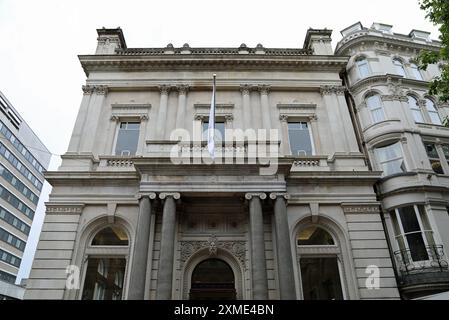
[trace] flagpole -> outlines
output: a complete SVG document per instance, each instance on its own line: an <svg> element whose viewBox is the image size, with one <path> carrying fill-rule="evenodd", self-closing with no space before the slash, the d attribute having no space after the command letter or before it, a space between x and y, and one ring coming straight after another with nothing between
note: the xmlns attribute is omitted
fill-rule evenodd
<svg viewBox="0 0 449 320"><path fill-rule="evenodd" d="M212 94L210 112L209 116L208 129L208 150L211 157L214 161L215 155L215 141L214 137L215 129L215 108L216 100L215 102L216 88L216 74L213 74L213 90Z"/></svg>

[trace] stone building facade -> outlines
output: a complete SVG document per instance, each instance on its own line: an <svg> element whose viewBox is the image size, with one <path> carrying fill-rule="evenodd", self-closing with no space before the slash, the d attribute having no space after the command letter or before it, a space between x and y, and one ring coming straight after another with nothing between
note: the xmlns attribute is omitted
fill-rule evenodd
<svg viewBox="0 0 449 320"><path fill-rule="evenodd" d="M343 39L337 44L336 55L351 57L346 68L345 81L350 95L349 104L356 123L355 127L363 141L365 151L374 171L383 171L382 177L375 186L382 205L382 211L398 278L398 285L404 299L417 298L449 289L448 255L449 241L448 189L449 129L441 124L449 114L449 106L428 95L428 82L440 74L441 65L429 65L428 70L418 70L415 59L420 50L440 50L440 43L430 39L429 33L413 29L408 35L393 33L391 25L375 23L369 29L357 23L342 31Z"/></svg>
<svg viewBox="0 0 449 320"><path fill-rule="evenodd" d="M330 30L308 30L303 49L250 48L243 44L237 48L191 48L186 44L180 48L127 48L122 29L99 29L97 53L78 57L87 76L79 112L68 149L58 170L45 175L53 186L25 297L31 299L399 299L399 293L374 186L383 172L370 170L353 126L341 78L350 58L332 53ZM217 73L216 114L216 129L225 134L233 129L246 130L242 139L217 141L217 150L229 156L210 165L202 131L208 122L213 73ZM380 277L379 289L369 277L377 272ZM268 169L274 163L275 171Z"/></svg>

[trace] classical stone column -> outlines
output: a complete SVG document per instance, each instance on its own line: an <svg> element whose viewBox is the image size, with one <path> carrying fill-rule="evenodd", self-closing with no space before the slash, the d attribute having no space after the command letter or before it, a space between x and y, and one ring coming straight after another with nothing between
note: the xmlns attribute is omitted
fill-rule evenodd
<svg viewBox="0 0 449 320"><path fill-rule="evenodd" d="M242 103L243 113L243 124L241 129L244 130L252 127L251 111L250 108L251 108L250 101L250 86L248 85L242 85L240 88L242 94L242 98L243 104Z"/></svg>
<svg viewBox="0 0 449 320"><path fill-rule="evenodd" d="M148 252L150 233L150 226L152 211L150 200L155 199L157 195L154 193L149 193L151 194L142 196L139 201L139 211L136 235L133 252L133 256L129 281L128 300L143 300L145 293L146 273L148 261Z"/></svg>
<svg viewBox="0 0 449 320"><path fill-rule="evenodd" d="M166 85L163 85L159 87L160 91L160 104L157 117L156 132L156 138L162 141L165 137L165 131L167 119L168 105L168 97L170 89L170 87Z"/></svg>
<svg viewBox="0 0 449 320"><path fill-rule="evenodd" d="M258 87L258 88L260 95L261 103L262 119L263 129L269 130L271 127L269 104L268 95L270 87L266 85L262 85Z"/></svg>
<svg viewBox="0 0 449 320"><path fill-rule="evenodd" d="M189 89L190 88L186 85L179 85L178 87L177 85L178 95L178 105L176 121L176 129L179 128L184 128L185 120L186 100L187 93Z"/></svg>
<svg viewBox="0 0 449 320"><path fill-rule="evenodd" d="M172 283L174 259L174 250L176 215L176 205L175 200L180 198L180 193L161 193L159 196L161 200L165 200L163 207L162 227L161 246L157 281L156 298L159 300L168 300L172 298Z"/></svg>
<svg viewBox="0 0 449 320"><path fill-rule="evenodd" d="M286 199L288 199L288 195L285 193L271 193L269 197L275 201L274 206L275 227L276 233L277 263L278 268L280 299L283 300L292 300L296 299L295 284L293 273L293 263L290 239L290 233L288 223Z"/></svg>
<svg viewBox="0 0 449 320"><path fill-rule="evenodd" d="M254 301L255 300L264 300L268 299L268 290L265 251L264 234L263 223L263 217L261 201L267 197L265 193L247 193L245 196L249 203L251 242L252 287Z"/></svg>
<svg viewBox="0 0 449 320"><path fill-rule="evenodd" d="M86 120L82 130L82 135L80 141L80 152L97 153L94 149L95 137L99 122L101 110L105 97L108 92L108 86L93 86L93 94L90 99L88 109L86 115Z"/></svg>

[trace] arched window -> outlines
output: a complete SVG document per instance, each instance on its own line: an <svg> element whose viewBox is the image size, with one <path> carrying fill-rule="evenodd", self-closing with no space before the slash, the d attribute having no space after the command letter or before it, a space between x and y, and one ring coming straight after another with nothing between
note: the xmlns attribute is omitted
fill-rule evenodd
<svg viewBox="0 0 449 320"><path fill-rule="evenodd" d="M379 95L374 93L367 96L366 101L367 107L369 108L371 116L373 123L375 123L380 122L385 120L385 115L384 111L383 104Z"/></svg>
<svg viewBox="0 0 449 320"><path fill-rule="evenodd" d="M343 291L341 281L339 256L340 250L330 233L318 226L313 225L303 229L298 232L297 239L299 259L299 266L301 274L302 290L304 300L340 300L344 299Z"/></svg>
<svg viewBox="0 0 449 320"><path fill-rule="evenodd" d="M396 58L394 59L393 60L393 65L394 63L396 73L404 77L406 77L406 73L402 62L400 59Z"/></svg>
<svg viewBox="0 0 449 320"><path fill-rule="evenodd" d="M426 109L429 115L430 119L433 124L441 125L442 124L441 119L433 101L431 99L427 98L425 99L426 103Z"/></svg>
<svg viewBox="0 0 449 320"><path fill-rule="evenodd" d="M419 107L418 101L416 98L410 95L408 95L408 104L411 111L413 115L414 120L419 123L423 123L424 121L420 106Z"/></svg>
<svg viewBox="0 0 449 320"><path fill-rule="evenodd" d="M129 253L129 242L127 233L119 225L110 225L97 232L90 243L88 248L89 252L87 263L87 267L82 294L82 299L87 300L118 300L122 299L124 283L124 278L126 267L126 257ZM111 248L104 248L109 245Z"/></svg>
<svg viewBox="0 0 449 320"><path fill-rule="evenodd" d="M298 234L298 245L336 245L332 237L328 232L323 229L316 226L311 226L302 230Z"/></svg>
<svg viewBox="0 0 449 320"><path fill-rule="evenodd" d="M128 246L128 238L125 232L121 228L113 226L111 226L103 229L95 235L92 241L92 246Z"/></svg>
<svg viewBox="0 0 449 320"><path fill-rule="evenodd" d="M421 73L417 65L413 63L410 64L410 69L411 67L413 77L418 80L423 80L422 74Z"/></svg>
<svg viewBox="0 0 449 320"><path fill-rule="evenodd" d="M356 64L361 78L364 78L370 75L370 68L367 59L364 57L359 57L358 59L357 57Z"/></svg>

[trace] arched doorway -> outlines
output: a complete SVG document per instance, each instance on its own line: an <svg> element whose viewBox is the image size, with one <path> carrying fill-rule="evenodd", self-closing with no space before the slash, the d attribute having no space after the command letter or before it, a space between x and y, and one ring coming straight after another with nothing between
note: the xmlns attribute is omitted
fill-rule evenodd
<svg viewBox="0 0 449 320"><path fill-rule="evenodd" d="M190 297L191 300L231 300L236 299L235 279L233 271L231 267L227 263L220 259L206 259L198 264L193 271L191 280Z"/></svg>

